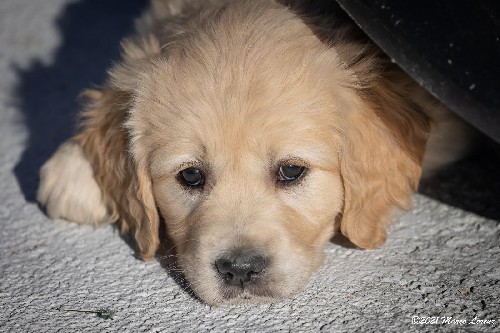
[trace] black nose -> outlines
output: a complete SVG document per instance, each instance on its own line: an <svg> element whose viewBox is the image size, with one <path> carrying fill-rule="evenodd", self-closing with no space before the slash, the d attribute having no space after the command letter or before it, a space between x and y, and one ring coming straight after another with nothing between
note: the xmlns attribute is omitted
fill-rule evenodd
<svg viewBox="0 0 500 333"><path fill-rule="evenodd" d="M243 285L252 281L260 274L263 272L266 266L266 259L263 255L247 254L241 254L234 256L225 256L216 260L216 268L225 282L232 285Z"/></svg>

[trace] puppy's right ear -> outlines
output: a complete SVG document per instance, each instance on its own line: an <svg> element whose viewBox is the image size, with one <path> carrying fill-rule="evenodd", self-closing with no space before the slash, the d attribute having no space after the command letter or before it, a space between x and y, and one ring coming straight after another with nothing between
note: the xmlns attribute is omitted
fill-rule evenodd
<svg viewBox="0 0 500 333"><path fill-rule="evenodd" d="M108 86L101 91L88 91L84 94L90 101L86 110L82 112L81 132L77 135L73 139L82 149L93 170L94 177L101 190L104 202L107 204L110 215L110 220L115 221L120 220L122 232L131 232L135 238L139 253L144 259L150 259L154 254L159 243L158 232L159 220L151 190L150 180L143 165L137 165L129 152L128 134L124 124L127 118L130 101L130 93L118 91Z"/></svg>
<svg viewBox="0 0 500 333"><path fill-rule="evenodd" d="M88 90L82 94L89 102L85 110L81 112L80 133L63 145L42 169L39 193L39 201L46 206L50 217L61 217L83 223L90 222L97 223L120 220L122 232L131 232L135 238L139 253L143 259L151 259L159 245L159 219L151 187L147 159L138 160L130 154L129 133L125 125L132 109L134 91L143 77L149 58L160 52L160 47L157 40L151 37L138 42L127 41L123 43L122 62L109 72L110 80L101 90Z"/></svg>
<svg viewBox="0 0 500 333"><path fill-rule="evenodd" d="M110 81L100 94L91 91L85 94L92 100L88 107L82 114L82 132L74 138L81 145L94 170L96 179L110 208L112 218L121 221L122 232L131 232L135 239L140 256L145 259L151 259L156 251L159 244L159 218L157 208L154 200L148 166L147 158L138 159L135 155L131 154L129 130L133 130L126 126L127 121L134 109L133 98L140 83L150 70L151 58L160 53L159 41L152 36L138 41L126 41L122 43L123 50L122 57L123 61L109 72Z"/></svg>

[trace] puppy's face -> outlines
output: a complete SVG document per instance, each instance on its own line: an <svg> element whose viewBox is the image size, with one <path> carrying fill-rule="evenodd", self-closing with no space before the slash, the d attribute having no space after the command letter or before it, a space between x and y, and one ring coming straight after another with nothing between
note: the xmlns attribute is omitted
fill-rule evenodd
<svg viewBox="0 0 500 333"><path fill-rule="evenodd" d="M286 6L263 0L259 1L230 1L214 9L210 5L198 15L186 16L166 25L157 37L125 42L122 62L111 70L109 80L102 90L86 92L91 102L83 114L82 131L62 147L42 169L38 197L52 217L61 217L80 222L121 221L122 231L133 234L141 258L151 259L159 246L159 224L163 220L176 249L181 267L191 287L201 299L211 304L277 300L300 291L322 260L323 247L337 229L359 248L375 248L386 240L385 230L393 208L408 208L420 177L421 163L430 124L415 102L408 99L416 84L376 54L369 45L352 41L348 29L336 29L327 46L314 34L330 30L312 28Z"/></svg>
<svg viewBox="0 0 500 333"><path fill-rule="evenodd" d="M145 83L147 88L137 104L129 127L147 129L138 143L149 161L154 198L176 248L183 271L197 295L209 303L234 302L249 298L256 300L278 299L294 293L302 288L313 271L321 264L324 246L332 234L336 217L342 210L344 194L340 171L336 108L341 104L303 72L293 76L293 68L286 68L278 62L256 68L251 77L230 79L217 87L215 76L227 73L204 73L202 69L181 79L178 73L195 65L186 62L172 66L172 59ZM268 80L260 81L261 71L271 71ZM284 78L281 74L285 69L292 75Z"/></svg>
<svg viewBox="0 0 500 333"><path fill-rule="evenodd" d="M334 47L325 46L302 20L285 8L277 6L267 10L229 10L215 16L203 15L188 27L192 30L176 32L174 40L163 42L153 38L138 44L125 44L123 63L112 70L110 89L89 113L92 121L80 139L92 163L105 170L113 163L116 173L97 172L97 180L111 204L114 216L120 216L133 233L142 257L151 258L158 246L159 213L176 248L180 265L191 287L207 303L277 300L300 291L322 260L323 247L337 228L356 245L366 248L376 247L385 241L385 227L393 207L407 208L420 174L420 163L428 131L427 120L402 99L406 85L397 80L387 85L378 78L376 62L363 45L341 42ZM121 152L111 150L103 154L103 142L114 145L113 133L129 146ZM125 120L113 116L109 109L128 114ZM111 134L108 123L120 129Z"/></svg>

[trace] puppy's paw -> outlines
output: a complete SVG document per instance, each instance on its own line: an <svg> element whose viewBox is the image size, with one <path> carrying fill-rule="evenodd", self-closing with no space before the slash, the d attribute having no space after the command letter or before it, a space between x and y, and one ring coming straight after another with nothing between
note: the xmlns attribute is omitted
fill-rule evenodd
<svg viewBox="0 0 500 333"><path fill-rule="evenodd" d="M54 155L41 167L40 184L37 195L37 199L42 205L46 206L47 214L52 218L61 218L80 223L93 224L98 224L106 222L109 220L108 210L104 201L101 190L94 177L92 166L85 156L84 152L78 143L69 140L61 145Z"/></svg>

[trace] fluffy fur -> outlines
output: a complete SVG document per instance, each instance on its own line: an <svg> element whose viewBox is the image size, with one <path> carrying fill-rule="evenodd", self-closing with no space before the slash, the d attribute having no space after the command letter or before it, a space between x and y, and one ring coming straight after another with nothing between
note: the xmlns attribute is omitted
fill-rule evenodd
<svg viewBox="0 0 500 333"><path fill-rule="evenodd" d="M423 164L432 169L459 156L464 146L448 147L449 135L456 135L460 122L384 56L348 22L334 15L316 15L314 1L275 2L270 0L153 0L151 9L138 24L138 37L124 41L122 61L109 71L109 79L101 89L85 92L90 102L82 114L81 129L76 136L64 144L42 168L38 198L52 218L64 218L75 222L96 224L120 221L121 229L134 235L141 258L152 259L158 247L160 223L165 223L168 234L175 244L180 265L194 292L207 303L251 301L272 301L295 294L303 288L312 272L323 262L323 249L334 233L340 232L360 248L375 248L384 243L391 215L395 209L410 209L412 192L417 189ZM214 264L220 256L244 251L257 252L266 257L266 266L252 283L227 286ZM307 168L303 178L285 187L276 180L277 171L282 164L297 164ZM203 188L188 188L179 181L179 171L192 166L202 169L207 177ZM424 152L431 130L436 134L430 139L440 151L428 152L429 161L424 161Z"/></svg>

